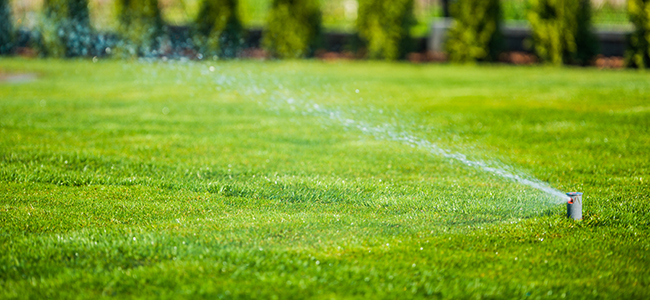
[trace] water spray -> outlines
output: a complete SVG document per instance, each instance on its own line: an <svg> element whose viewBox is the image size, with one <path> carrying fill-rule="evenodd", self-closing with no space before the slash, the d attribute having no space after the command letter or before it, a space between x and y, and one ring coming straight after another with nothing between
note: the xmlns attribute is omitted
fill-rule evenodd
<svg viewBox="0 0 650 300"><path fill-rule="evenodd" d="M332 120L348 128L355 128L366 134L373 136L380 140L388 140L400 142L413 147L417 147L425 150L431 154L453 160L461 163L469 167L475 168L483 172L522 184L547 194L551 203L556 204L564 203L567 199L567 194L552 187L547 183L535 178L514 170L508 166L495 160L491 161L486 161L478 159L472 159L466 155L441 146L436 143L409 132L408 130L400 130L399 126L395 126L388 124L382 124L378 125L362 120L355 119L341 110L329 109L318 104L313 101L297 98L287 98L286 93L280 93L276 96L269 99L279 105L284 105L288 104L292 107L297 106L302 107L303 114L318 115L324 117L328 117ZM581 219L581 200L579 200L579 214L577 219Z"/></svg>
<svg viewBox="0 0 650 300"><path fill-rule="evenodd" d="M582 218L582 194L584 193L578 192L571 192L569 193L565 194L571 198L568 199L567 206L567 216L568 218L572 218L574 220L581 220Z"/></svg>

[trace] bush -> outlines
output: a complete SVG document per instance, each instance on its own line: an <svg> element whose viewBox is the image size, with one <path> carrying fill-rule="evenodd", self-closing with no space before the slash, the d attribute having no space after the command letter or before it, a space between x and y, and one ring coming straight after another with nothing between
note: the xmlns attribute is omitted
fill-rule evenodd
<svg viewBox="0 0 650 300"><path fill-rule="evenodd" d="M643 68L650 67L650 1L646 0L628 0L627 5L629 17L635 28L631 35L628 38L628 49L626 53L626 62L628 66L639 68Z"/></svg>
<svg viewBox="0 0 650 300"><path fill-rule="evenodd" d="M9 0L0 0L0 20L6 20L0 23L0 55L5 55L11 53L13 48L14 38L14 31L11 20L11 8L9 4Z"/></svg>
<svg viewBox="0 0 650 300"><path fill-rule="evenodd" d="M195 23L195 31L194 40L201 53L212 56L215 55L227 57L234 57L241 46L243 28L238 15L238 0L204 0Z"/></svg>
<svg viewBox="0 0 650 300"><path fill-rule="evenodd" d="M117 0L117 6L119 21L119 32L121 40L118 46L118 50L122 55L131 56L137 55L142 56L155 55L158 47L163 36L163 23L160 10L158 4L158 0Z"/></svg>
<svg viewBox="0 0 650 300"><path fill-rule="evenodd" d="M319 5L318 0L273 0L272 5L267 21L267 26L264 33L263 42L264 47L274 56L282 58L297 58L312 55L316 48L320 45L321 33L321 23L322 17Z"/></svg>
<svg viewBox="0 0 650 300"><path fill-rule="evenodd" d="M501 33L501 22L502 18L500 0L458 0L451 8L451 13L454 18L454 22L447 35L446 47L450 61L455 62L486 61L493 61L497 59L502 47L503 39Z"/></svg>
<svg viewBox="0 0 650 300"><path fill-rule="evenodd" d="M369 57L375 59L380 59L393 60L404 57L408 53L412 46L412 41L410 35L410 27L415 24L415 19L413 13L414 0L395 0L391 1L379 0L359 0L359 4L357 24L357 29L360 37L366 45Z"/></svg>
<svg viewBox="0 0 650 300"><path fill-rule="evenodd" d="M89 17L88 4L87 0L46 0L44 9L45 17L42 21L40 28L41 32L41 39L40 50L43 55L59 57L64 57L85 56L90 54L92 34Z"/></svg>
<svg viewBox="0 0 650 300"><path fill-rule="evenodd" d="M533 32L533 43L535 51L541 60L557 65L564 63L583 64L589 63L597 53L598 44L591 28L591 5L590 0L530 0L531 7L528 16Z"/></svg>

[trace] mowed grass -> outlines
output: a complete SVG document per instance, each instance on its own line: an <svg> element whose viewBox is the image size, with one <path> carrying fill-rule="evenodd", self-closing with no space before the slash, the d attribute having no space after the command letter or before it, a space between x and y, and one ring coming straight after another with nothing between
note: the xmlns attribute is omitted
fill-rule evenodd
<svg viewBox="0 0 650 300"><path fill-rule="evenodd" d="M380 298L392 299L525 298L648 298L650 282L650 75L641 72L533 67L418 65L365 62L326 63L314 61L265 62L241 61L186 63L175 62L73 61L1 59L0 74L37 74L36 81L0 83L0 298L227 298L303 299ZM384 135L389 130L435 143L440 148L539 179L560 190L584 192L584 221L567 220L566 207L540 192ZM365 125L388 130L370 135L362 130Z"/></svg>

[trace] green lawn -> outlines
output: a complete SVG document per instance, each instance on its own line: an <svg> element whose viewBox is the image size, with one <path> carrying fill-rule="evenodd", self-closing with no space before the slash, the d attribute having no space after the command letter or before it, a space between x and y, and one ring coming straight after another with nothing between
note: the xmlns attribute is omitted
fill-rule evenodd
<svg viewBox="0 0 650 300"><path fill-rule="evenodd" d="M242 61L196 63L1 59L0 68L0 144L0 298L228 298L297 299L384 298L389 299L576 298L650 298L650 74L641 72L535 67L420 65L362 62L327 63L315 61L260 62ZM461 162L462 157L565 191L584 192L584 221L567 220L566 207L558 198ZM24 73L37 74L35 81L9 82L5 78Z"/></svg>

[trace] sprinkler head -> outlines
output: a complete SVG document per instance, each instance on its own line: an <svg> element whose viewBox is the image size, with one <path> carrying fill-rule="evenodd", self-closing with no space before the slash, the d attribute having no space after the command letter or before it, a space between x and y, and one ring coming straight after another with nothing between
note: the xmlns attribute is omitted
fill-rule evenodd
<svg viewBox="0 0 650 300"><path fill-rule="evenodd" d="M584 193L578 192L571 192L566 195L570 197L569 198L567 204L567 217L576 220L581 220L582 218L582 194Z"/></svg>

